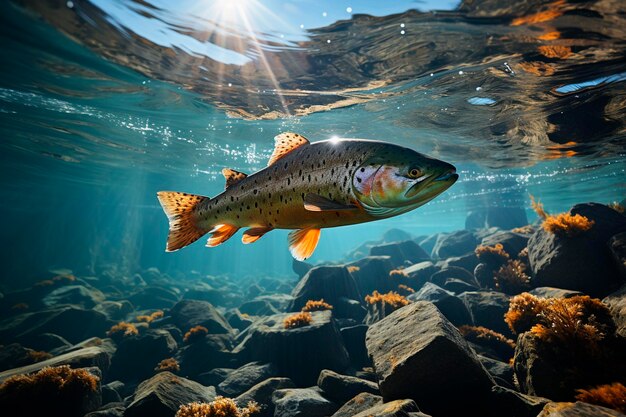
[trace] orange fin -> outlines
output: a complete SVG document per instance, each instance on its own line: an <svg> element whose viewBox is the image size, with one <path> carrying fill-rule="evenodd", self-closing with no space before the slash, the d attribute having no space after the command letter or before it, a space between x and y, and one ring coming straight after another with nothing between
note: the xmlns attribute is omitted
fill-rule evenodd
<svg viewBox="0 0 626 417"><path fill-rule="evenodd" d="M212 235L208 240L206 246L210 247L214 247L219 245L223 243L231 237L238 231L239 227L227 224L216 225L212 230L208 232Z"/></svg>
<svg viewBox="0 0 626 417"><path fill-rule="evenodd" d="M248 229L244 232L242 238L242 244L249 244L254 242L261 238L264 234L274 229L271 227L256 227Z"/></svg>
<svg viewBox="0 0 626 417"><path fill-rule="evenodd" d="M307 193L304 198L304 206L305 210L310 211L333 211L354 210L359 208L352 205L346 205L336 201L328 199L324 197L317 194Z"/></svg>
<svg viewBox="0 0 626 417"><path fill-rule="evenodd" d="M275 145L274 150L269 160L268 165L269 166L276 162L279 159L286 155L293 150L310 143L308 139L296 133L290 132L285 132L287 133L282 133L274 137Z"/></svg>
<svg viewBox="0 0 626 417"><path fill-rule="evenodd" d="M316 228L304 228L306 229L301 229L290 232L288 238L290 251L293 257L297 260L302 261L310 257L313 253L318 243L320 236L320 229Z"/></svg>
<svg viewBox="0 0 626 417"><path fill-rule="evenodd" d="M226 181L225 188L226 189L237 183L243 179L247 177L247 174L231 169L227 168L223 168L225 169L222 169L222 173L224 176Z"/></svg>
<svg viewBox="0 0 626 417"><path fill-rule="evenodd" d="M201 203L210 199L207 197L185 193L177 192L159 191L157 196L162 207L169 220L169 232L166 249L167 252L175 251L194 242L209 231L198 226L194 216L195 208Z"/></svg>

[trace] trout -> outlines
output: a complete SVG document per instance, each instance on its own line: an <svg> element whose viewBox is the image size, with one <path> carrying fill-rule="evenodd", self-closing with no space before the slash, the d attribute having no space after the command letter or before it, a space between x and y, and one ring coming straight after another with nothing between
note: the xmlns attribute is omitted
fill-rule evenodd
<svg viewBox="0 0 626 417"><path fill-rule="evenodd" d="M240 228L247 227L242 236L243 244L253 243L273 229L295 229L288 235L289 249L294 259L303 260L311 256L318 244L321 229L367 222L392 217L412 210L428 202L447 189L459 178L454 166L404 147L380 141L353 139L334 139L312 143L300 134L288 132L274 137L275 147L267 167L251 175L226 168L221 171L226 179L225 191L212 198L181 192L161 191L156 194L169 220L169 232L166 251L175 251L190 244L209 232L208 247L217 246L232 237Z"/></svg>

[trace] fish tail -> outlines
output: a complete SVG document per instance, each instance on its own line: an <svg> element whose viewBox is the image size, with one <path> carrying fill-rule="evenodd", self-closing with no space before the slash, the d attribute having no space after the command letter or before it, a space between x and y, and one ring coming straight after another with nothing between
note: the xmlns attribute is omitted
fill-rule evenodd
<svg viewBox="0 0 626 417"><path fill-rule="evenodd" d="M207 197L179 192L159 191L157 196L162 207L169 220L169 232L166 249L167 252L175 251L188 245L194 242L208 232L209 230L199 226L195 214L196 207L203 202L210 199Z"/></svg>

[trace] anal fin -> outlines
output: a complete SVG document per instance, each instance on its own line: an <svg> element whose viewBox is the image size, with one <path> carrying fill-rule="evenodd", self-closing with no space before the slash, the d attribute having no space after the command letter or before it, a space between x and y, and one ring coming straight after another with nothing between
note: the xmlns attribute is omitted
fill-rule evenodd
<svg viewBox="0 0 626 417"><path fill-rule="evenodd" d="M261 238L265 234L274 229L271 227L254 227L246 230L242 237L242 244L249 244L254 242Z"/></svg>
<svg viewBox="0 0 626 417"><path fill-rule="evenodd" d="M219 245L223 243L231 237L238 231L239 227L227 224L221 224L216 226L209 232L211 236L208 240L206 246L210 247L214 247Z"/></svg>
<svg viewBox="0 0 626 417"><path fill-rule="evenodd" d="M318 243L320 236L320 228L307 228L303 229L295 230L288 235L289 249L293 257L298 260L302 261L310 257L313 253Z"/></svg>

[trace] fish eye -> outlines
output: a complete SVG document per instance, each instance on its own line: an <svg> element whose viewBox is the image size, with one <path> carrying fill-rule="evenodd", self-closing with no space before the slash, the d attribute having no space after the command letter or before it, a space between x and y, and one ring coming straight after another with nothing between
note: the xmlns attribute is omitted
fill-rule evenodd
<svg viewBox="0 0 626 417"><path fill-rule="evenodd" d="M421 173L419 169L415 168L412 168L408 173L408 177L411 178L417 178L419 177Z"/></svg>

